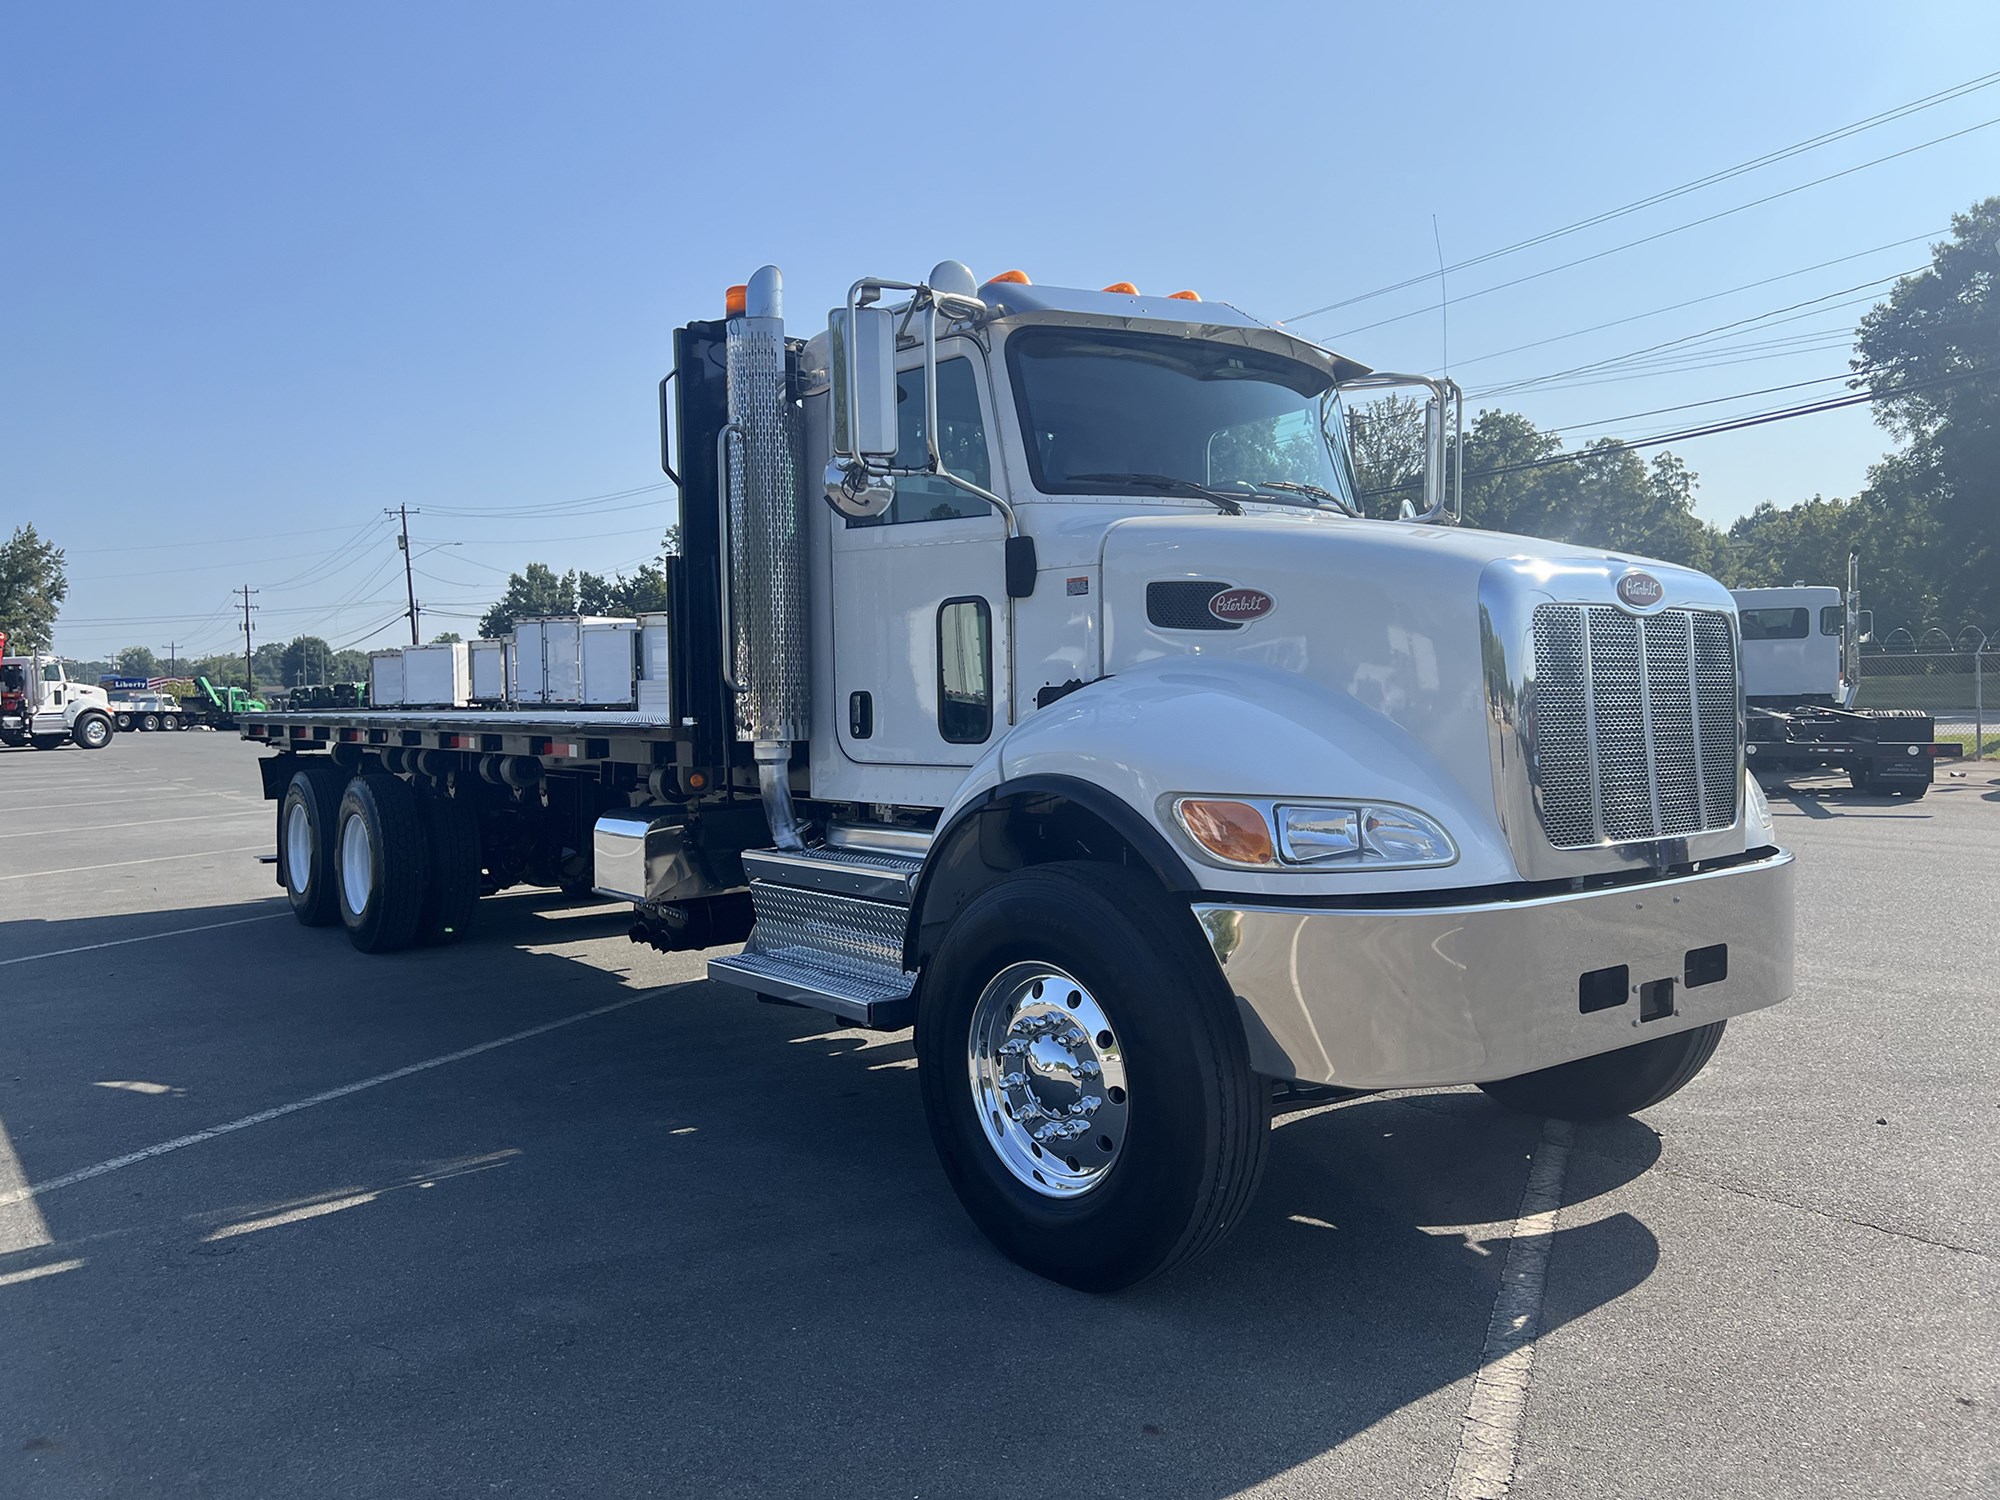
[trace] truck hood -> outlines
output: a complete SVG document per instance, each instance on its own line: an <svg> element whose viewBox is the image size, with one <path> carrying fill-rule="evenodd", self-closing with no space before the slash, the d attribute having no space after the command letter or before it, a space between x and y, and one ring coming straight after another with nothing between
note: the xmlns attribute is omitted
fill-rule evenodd
<svg viewBox="0 0 2000 1500"><path fill-rule="evenodd" d="M1486 648L1481 627L1481 580L1520 593L1527 606L1542 600L1605 598L1608 585L1635 567L1656 577L1674 600L1729 611L1731 600L1720 584L1692 570L1641 558L1498 533L1309 515L1133 517L1109 527L1102 545L1105 673L1111 676L1161 658L1197 656L1214 665L1233 660L1293 674L1394 725L1468 805L1494 807L1495 790L1487 724ZM1279 766L1246 754L1241 794L1288 795L1313 784L1309 769ZM1206 604L1208 584L1242 592Z"/></svg>

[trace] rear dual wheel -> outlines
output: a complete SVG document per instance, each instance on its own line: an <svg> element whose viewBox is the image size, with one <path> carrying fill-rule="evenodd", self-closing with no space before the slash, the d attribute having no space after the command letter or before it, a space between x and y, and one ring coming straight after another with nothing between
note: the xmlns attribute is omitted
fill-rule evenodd
<svg viewBox="0 0 2000 1500"><path fill-rule="evenodd" d="M280 803L278 817L279 879L300 922L317 927L342 922L356 948L371 953L395 951L415 943L446 943L458 940L468 928L480 890L481 858L477 816L467 804L439 794L421 793L399 777L380 773L352 777L330 763L298 769Z"/></svg>

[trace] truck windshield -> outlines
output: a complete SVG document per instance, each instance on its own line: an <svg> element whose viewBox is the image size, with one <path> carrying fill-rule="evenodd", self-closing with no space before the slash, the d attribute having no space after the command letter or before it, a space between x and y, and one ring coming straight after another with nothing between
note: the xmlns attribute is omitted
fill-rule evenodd
<svg viewBox="0 0 2000 1500"><path fill-rule="evenodd" d="M1162 478L1274 503L1315 506L1312 490L1327 492L1353 507L1355 488L1345 450L1343 417L1326 373L1299 362L1244 348L1171 335L1067 327L1021 329L1006 344L1035 487L1046 494L1102 493L1120 488L1116 476L1131 476L1133 492L1168 493Z"/></svg>

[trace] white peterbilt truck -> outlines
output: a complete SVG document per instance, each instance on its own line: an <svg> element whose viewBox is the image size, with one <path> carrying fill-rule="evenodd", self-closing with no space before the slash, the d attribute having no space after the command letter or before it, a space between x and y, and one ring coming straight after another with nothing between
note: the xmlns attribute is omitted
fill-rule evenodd
<svg viewBox="0 0 2000 1500"><path fill-rule="evenodd" d="M61 658L38 652L4 655L6 637L0 633L0 742L17 748L32 745L37 749L54 749L69 741L84 749L101 749L109 744L115 730L108 695L100 688L70 680Z"/></svg>
<svg viewBox="0 0 2000 1500"><path fill-rule="evenodd" d="M1793 869L1746 768L1736 609L1719 583L1686 569L1452 525L1458 392L1446 382L1386 375L1193 293L1052 289L943 262L922 283L863 279L812 339L787 336L775 267L730 292L727 317L677 329L674 370L661 385L663 466L682 492L668 619L648 621L620 704L247 714L278 821L278 877L302 922L342 926L369 952L458 935L482 891L530 880L632 901L635 939L688 950L745 943L708 961L712 978L864 1028L914 1027L923 1098L941 1163L970 1215L1009 1256L1049 1278L1104 1291L1162 1272L1216 1242L1244 1213L1258 1180L1273 1110L1403 1086L1478 1084L1507 1105L1576 1119L1640 1110L1682 1087L1710 1058L1726 1022L1792 991ZM1341 394L1400 384L1429 393L1425 501L1401 522L1364 519L1345 447Z"/></svg>

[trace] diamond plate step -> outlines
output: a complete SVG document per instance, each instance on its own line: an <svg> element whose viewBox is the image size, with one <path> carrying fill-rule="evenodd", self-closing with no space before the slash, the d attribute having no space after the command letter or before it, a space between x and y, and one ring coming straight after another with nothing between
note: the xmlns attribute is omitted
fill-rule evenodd
<svg viewBox="0 0 2000 1500"><path fill-rule="evenodd" d="M742 855L746 873L755 881L908 906L923 857L887 851L824 847L786 851L774 849L747 851Z"/></svg>
<svg viewBox="0 0 2000 1500"><path fill-rule="evenodd" d="M751 952L709 961L708 971L710 979L827 1012L867 1028L894 1030L913 1023L914 995L906 977L898 973L894 980L856 970L837 970L819 965L797 949L784 952Z"/></svg>
<svg viewBox="0 0 2000 1500"><path fill-rule="evenodd" d="M908 910L906 865L912 873L918 861L870 853L861 866L846 852L835 858L813 859L821 851L755 851L744 855L757 922L742 954L709 962L710 978L825 1011L865 1026L889 1029L911 1024L915 978L901 967ZM899 899L881 899L792 883L803 878L859 883L887 882Z"/></svg>

